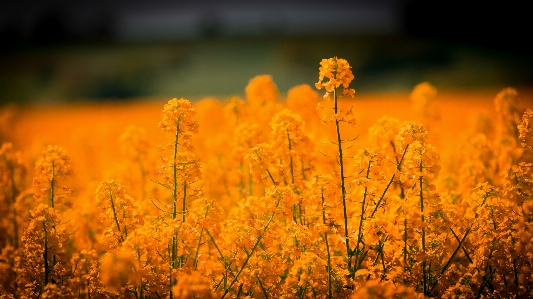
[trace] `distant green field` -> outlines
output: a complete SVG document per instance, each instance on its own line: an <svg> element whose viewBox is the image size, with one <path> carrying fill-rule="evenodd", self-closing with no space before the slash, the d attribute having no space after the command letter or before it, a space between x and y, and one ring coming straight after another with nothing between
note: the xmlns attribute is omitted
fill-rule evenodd
<svg viewBox="0 0 533 299"><path fill-rule="evenodd" d="M533 80L533 62L527 58L484 49L434 41L417 41L400 37L381 36L377 37L286 38L280 39L244 39L224 40L218 39L160 44L100 44L66 45L44 48L28 48L0 54L0 103L15 102L19 103L117 99L158 96L198 98L208 96L224 97L243 94L243 88L251 77L261 74L271 74L282 94L291 87L301 83L314 84L319 59L336 55L347 59L351 62L355 79L353 84L358 93L369 93L411 90L418 82L429 81L440 89L486 88L490 87L498 89L509 85L517 87L530 87Z"/></svg>

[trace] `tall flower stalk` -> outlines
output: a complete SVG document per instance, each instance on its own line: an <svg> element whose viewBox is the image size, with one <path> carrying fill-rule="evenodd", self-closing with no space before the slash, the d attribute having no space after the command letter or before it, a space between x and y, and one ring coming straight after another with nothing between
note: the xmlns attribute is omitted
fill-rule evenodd
<svg viewBox="0 0 533 299"><path fill-rule="evenodd" d="M196 113L190 101L183 99L179 99L174 98L165 104L162 114L162 119L159 124L159 127L168 134L174 135L174 141L165 147L172 149L172 155L170 159L166 158L162 158L164 165L160 168L159 173L163 175L163 182L157 182L172 191L172 210L170 216L174 221L180 218L181 222L186 222L187 202L189 185L199 179L201 175L198 161L190 151L192 150L191 139L192 134L198 133L199 125L195 117ZM180 266L184 265L184 257L179 257L178 242L178 229L174 228L173 234L170 246L170 279L169 283L170 293L170 298L174 298L172 288L174 281L172 277L172 272ZM181 211L178 212L178 204L181 199ZM178 213L182 215L178 218Z"/></svg>
<svg viewBox="0 0 533 299"><path fill-rule="evenodd" d="M355 90L348 88L350 83L354 78L350 66L346 60L335 57L328 59L323 59L320 64L319 73L319 81L314 85L319 89L325 88L326 93L323 97L327 100L331 100L331 93L333 93L334 109L334 115L329 119L334 119L335 123L338 151L338 161L340 173L340 179L341 199L343 207L344 231L344 240L346 249L347 269L352 272L351 258L352 260L352 252L350 248L350 243L348 225L348 217L346 199L345 169L344 165L343 142L347 142L341 138L340 122L346 122L350 124L354 124L353 115L350 110L349 112L339 108L337 90L342 84L343 88L342 94L353 97ZM326 116L326 120L330 117Z"/></svg>
<svg viewBox="0 0 533 299"><path fill-rule="evenodd" d="M23 281L29 278L33 279L34 283L23 286L20 295L23 297L27 296L31 297L36 292L40 293L43 298L50 297L50 289L57 289L62 287L70 274L64 266L69 262L60 255L65 251L62 245L68 238L68 234L61 221L61 213L58 205L62 203L65 198L71 195L71 191L60 178L69 174L70 160L66 153L60 146L50 146L44 148L35 166L36 175L33 182L35 207L30 212L30 222L21 239L23 246L21 256L23 257L19 262L22 267L17 267L17 280ZM40 280L35 278L41 276Z"/></svg>

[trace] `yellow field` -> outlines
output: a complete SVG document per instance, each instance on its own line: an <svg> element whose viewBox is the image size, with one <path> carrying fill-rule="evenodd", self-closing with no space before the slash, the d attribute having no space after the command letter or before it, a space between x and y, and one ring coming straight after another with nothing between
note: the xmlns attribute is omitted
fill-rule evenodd
<svg viewBox="0 0 533 299"><path fill-rule="evenodd" d="M244 99L204 99L191 103L183 99L141 99L131 102L3 109L0 160L0 215L5 215L0 222L0 298L92 297L101 298L406 298L431 297L454 298L530 298L533 291L532 198L532 133L528 131L533 113L533 92L508 89L501 91L439 91L426 82L415 87L411 94L384 94L322 99L325 91L304 85L293 88L282 98L269 75L251 78ZM352 79L341 70L342 60L335 61L334 71L320 71L330 81L318 86L340 94Z"/></svg>

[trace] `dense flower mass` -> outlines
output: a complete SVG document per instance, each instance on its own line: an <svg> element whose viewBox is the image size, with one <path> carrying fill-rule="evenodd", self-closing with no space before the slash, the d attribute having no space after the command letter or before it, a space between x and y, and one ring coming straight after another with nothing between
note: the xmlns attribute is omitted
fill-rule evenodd
<svg viewBox="0 0 533 299"><path fill-rule="evenodd" d="M91 124L87 137L75 138L61 132L41 140L28 138L1 143L0 157L0 298L357 298L532 298L533 285L533 158L532 109L524 110L516 90L508 87L495 97L491 116L480 117L475 125L462 124L456 132L445 120L451 109L437 99L437 88L426 82L416 85L408 98L388 102L397 114L385 116L381 109L361 109L362 101L351 101L355 90L348 88L354 78L347 60L335 58L321 60L316 88L326 90L325 101L319 101L319 93L307 84L289 89L285 102L278 101L281 96L271 75L253 77L245 89L245 98L233 97L224 104L211 98L193 104L189 100L173 98L164 105L162 112L145 112L129 127L130 114L99 127ZM44 139L66 144L67 151L59 146L47 144Z"/></svg>

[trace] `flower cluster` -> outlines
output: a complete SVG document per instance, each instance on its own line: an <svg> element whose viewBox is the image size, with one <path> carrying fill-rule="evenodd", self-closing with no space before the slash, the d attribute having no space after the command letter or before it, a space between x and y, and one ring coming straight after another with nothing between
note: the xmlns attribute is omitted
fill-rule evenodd
<svg viewBox="0 0 533 299"><path fill-rule="evenodd" d="M327 92L324 98L329 99L329 93L333 92L342 85L343 89L342 94L348 96L353 97L356 90L348 88L350 83L354 78L349 63L344 59L335 57L328 59L323 59L320 63L321 67L319 69L319 81L315 85L318 90L324 88ZM326 81L324 80L329 79Z"/></svg>
<svg viewBox="0 0 533 299"><path fill-rule="evenodd" d="M63 199L72 196L72 190L61 182L60 178L69 174L70 168L70 158L66 155L66 151L62 147L49 145L41 151L41 156L37 161L35 165L35 170L37 174L33 180L33 184L35 188L34 199L39 202L44 202L48 201L53 208L56 204L62 203Z"/></svg>

